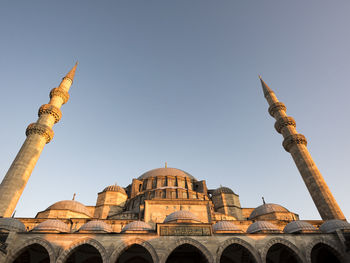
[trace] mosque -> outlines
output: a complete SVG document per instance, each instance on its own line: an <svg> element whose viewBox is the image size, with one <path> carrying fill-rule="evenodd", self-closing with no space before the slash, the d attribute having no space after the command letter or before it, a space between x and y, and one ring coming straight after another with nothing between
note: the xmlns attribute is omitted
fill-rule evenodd
<svg viewBox="0 0 350 263"><path fill-rule="evenodd" d="M265 203L255 208L241 207L239 195L226 186L208 190L206 181L179 169L167 167L157 168L135 176L129 185L123 187L116 185L107 186L99 192L95 205L85 205L75 200L65 200L56 202L43 211L38 212L35 218L13 218L13 212L44 146L52 140L54 134L52 128L60 119L62 115L60 108L69 100L69 90L72 85L77 63L63 79L58 87L51 90L49 103L40 107L37 122L30 124L26 131L26 139L4 178L0 186L0 262L31 263L35 262L80 263L174 263L178 262L187 263L280 263L326 263L350 262L350 226L324 180L308 151L306 138L297 132L295 120L286 114L286 106L278 100L275 94L260 77L264 95L269 105L268 111L272 117L276 119L275 128L283 137L283 147L292 157L321 216L321 220L300 220L297 214L278 204Z"/></svg>

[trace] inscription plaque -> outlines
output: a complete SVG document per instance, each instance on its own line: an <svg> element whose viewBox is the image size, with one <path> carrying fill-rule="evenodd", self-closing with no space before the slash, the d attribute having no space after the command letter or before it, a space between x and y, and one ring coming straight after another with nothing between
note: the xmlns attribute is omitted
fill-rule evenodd
<svg viewBox="0 0 350 263"><path fill-rule="evenodd" d="M160 226L160 235L163 236L207 236L211 235L210 228L207 226Z"/></svg>

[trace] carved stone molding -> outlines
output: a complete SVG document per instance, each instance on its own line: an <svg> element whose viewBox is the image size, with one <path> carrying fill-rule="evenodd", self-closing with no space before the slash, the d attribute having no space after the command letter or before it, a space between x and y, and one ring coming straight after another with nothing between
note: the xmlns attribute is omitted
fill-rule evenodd
<svg viewBox="0 0 350 263"><path fill-rule="evenodd" d="M102 244L96 240L91 238L82 238L82 239L75 240L77 241L71 243L68 248L65 248L58 257L56 263L61 263L65 262L74 251L82 245L89 245L97 249L102 259L102 263L109 263L109 261L106 250Z"/></svg>
<svg viewBox="0 0 350 263"><path fill-rule="evenodd" d="M278 119L275 123L275 128L278 133L281 133L282 129L287 126L292 126L296 127L296 123L294 119L295 118L289 117L282 117Z"/></svg>
<svg viewBox="0 0 350 263"><path fill-rule="evenodd" d="M53 130L49 127L48 126L36 123L32 123L27 127L26 132L26 136L28 136L32 134L38 134L44 136L46 140L46 143L49 143L52 139L54 135L54 134Z"/></svg>
<svg viewBox="0 0 350 263"><path fill-rule="evenodd" d="M54 96L58 96L62 98L63 102L64 105L69 99L69 93L60 88L53 88L50 92L50 99Z"/></svg>
<svg viewBox="0 0 350 263"><path fill-rule="evenodd" d="M216 262L220 262L221 257L224 250L231 245L238 245L242 247L248 251L252 256L253 257L255 262L257 263L261 263L262 261L258 251L253 247L253 245L244 240L243 239L234 237L235 238L230 238L221 243L220 244L217 250L216 255Z"/></svg>
<svg viewBox="0 0 350 263"><path fill-rule="evenodd" d="M145 248L150 254L152 258L153 262L160 262L156 251L150 243L146 241L139 238L131 238L133 239L125 240L115 248L115 249L110 256L110 261L111 263L116 262L118 258L122 255L122 253L130 247L135 244L139 245Z"/></svg>
<svg viewBox="0 0 350 263"><path fill-rule="evenodd" d="M40 245L45 248L49 256L50 260L50 262L55 262L56 255L52 245L46 240L45 240L41 238L38 237L34 238L27 240L16 247L16 249L12 250L10 250L6 260L5 262L7 263L14 262L19 255L27 248L32 245L36 244Z"/></svg>
<svg viewBox="0 0 350 263"><path fill-rule="evenodd" d="M307 145L307 141L304 135L300 134L294 134L286 137L283 142L283 146L286 151L289 152L292 146L298 144L302 144L306 146Z"/></svg>
<svg viewBox="0 0 350 263"><path fill-rule="evenodd" d="M39 109L38 114L39 118L42 114L48 114L52 115L55 119L55 123L59 122L62 116L60 109L52 105L48 104L43 104Z"/></svg>
<svg viewBox="0 0 350 263"><path fill-rule="evenodd" d="M266 258L269 250L273 245L278 244L284 245L286 247L292 252L297 259L297 262L306 262L305 256L303 254L301 250L294 245L294 244L287 240L282 238L271 238L273 239L269 240L261 251L261 256L264 261L262 262L266 262Z"/></svg>
<svg viewBox="0 0 350 263"><path fill-rule="evenodd" d="M285 107L284 103L280 102L276 102L274 103L269 107L268 111L271 116L274 117L274 115L277 111L281 110L286 111L286 105Z"/></svg>

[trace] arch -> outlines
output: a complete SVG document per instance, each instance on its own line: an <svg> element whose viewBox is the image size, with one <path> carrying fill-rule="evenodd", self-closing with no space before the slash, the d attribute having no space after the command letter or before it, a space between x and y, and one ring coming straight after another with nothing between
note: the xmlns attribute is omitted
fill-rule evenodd
<svg viewBox="0 0 350 263"><path fill-rule="evenodd" d="M207 259L208 263L210 263L214 262L213 256L212 255L206 247L204 246L199 242L198 241L191 238L183 238L176 240L176 242L170 245L163 256L161 261L159 262L165 263L168 258L173 251L178 247L186 244L191 245L198 249L204 256Z"/></svg>
<svg viewBox="0 0 350 263"><path fill-rule="evenodd" d="M345 257L346 259L344 252L340 251L339 248L336 243L320 237L321 238L318 238L313 240L307 245L306 250L307 261L308 263L312 263L312 261L311 257L313 248L317 245L320 244L328 246L335 255L338 258L340 262L346 262Z"/></svg>
<svg viewBox="0 0 350 263"><path fill-rule="evenodd" d="M305 262L305 258L298 248L293 244L289 241L281 238L274 238L268 241L261 253L261 255L263 262L266 262L266 259L269 249L273 246L277 244L280 244L286 247L291 250L292 254L293 252L298 262Z"/></svg>
<svg viewBox="0 0 350 263"><path fill-rule="evenodd" d="M60 254L56 262L57 263L64 263L74 251L77 248L82 245L90 245L96 249L97 249L101 256L103 263L109 263L107 253L104 247L97 241L93 239L89 238L83 238L85 239L81 239L74 242L66 249Z"/></svg>
<svg viewBox="0 0 350 263"><path fill-rule="evenodd" d="M231 238L222 242L219 246L216 253L216 262L219 263L223 252L226 248L230 246L230 245L237 244L243 247L249 251L255 260L256 263L260 263L262 262L259 254L254 247L247 242L239 238Z"/></svg>
<svg viewBox="0 0 350 263"><path fill-rule="evenodd" d="M43 239L39 238L33 238L27 240L23 243L13 250L9 251L9 254L6 261L5 262L11 263L27 248L32 245L38 244L39 245L45 248L49 256L50 260L50 262L55 262L56 255L54 250L51 244L47 241Z"/></svg>
<svg viewBox="0 0 350 263"><path fill-rule="evenodd" d="M150 254L154 263L159 262L159 259L157 254L155 250L152 245L148 242L139 238L134 238L136 239L132 239L124 241L114 250L110 257L110 263L115 263L120 255L126 250L133 245L139 245L145 248Z"/></svg>

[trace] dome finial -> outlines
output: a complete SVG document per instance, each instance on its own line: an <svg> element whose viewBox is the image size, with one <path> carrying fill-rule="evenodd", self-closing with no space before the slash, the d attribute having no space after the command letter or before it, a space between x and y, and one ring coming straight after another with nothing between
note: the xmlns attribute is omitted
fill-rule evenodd
<svg viewBox="0 0 350 263"><path fill-rule="evenodd" d="M266 204L265 201L264 197L262 197L263 203L264 204Z"/></svg>
<svg viewBox="0 0 350 263"><path fill-rule="evenodd" d="M74 201L76 196L76 192L75 194L74 192L72 200Z"/></svg>
<svg viewBox="0 0 350 263"><path fill-rule="evenodd" d="M167 162L165 162L165 168L167 168Z"/></svg>

